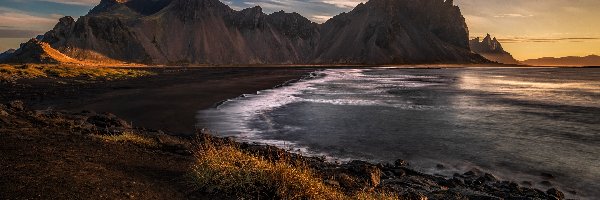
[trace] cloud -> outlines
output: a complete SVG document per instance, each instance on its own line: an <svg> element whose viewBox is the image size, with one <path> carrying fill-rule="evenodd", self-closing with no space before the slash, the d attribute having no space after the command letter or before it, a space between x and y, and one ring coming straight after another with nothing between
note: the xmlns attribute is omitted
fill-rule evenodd
<svg viewBox="0 0 600 200"><path fill-rule="evenodd" d="M57 3L62 4L74 5L87 6L94 6L98 4L99 4L100 1L98 0L38 0L40 1Z"/></svg>
<svg viewBox="0 0 600 200"><path fill-rule="evenodd" d="M323 23L331 18L332 18L332 16L322 15L314 15L310 17L311 20L318 23Z"/></svg>
<svg viewBox="0 0 600 200"><path fill-rule="evenodd" d="M321 0L240 0L228 0L231 2L229 6L237 10L255 6L260 6L263 10L267 14L283 10L288 13L294 12L298 13L314 22L321 23L325 21L333 16L343 12L348 12L353 8L340 8L343 3L342 1L333 0L329 3L324 2ZM355 4L359 4L360 0L346 0L346 2L352 1ZM341 6L336 6L330 3L336 3Z"/></svg>
<svg viewBox="0 0 600 200"><path fill-rule="evenodd" d="M54 16L42 17L20 12L16 12L3 10L0 9L0 26L5 27L9 27L17 29L22 28L34 29L38 29L42 30L52 26L57 23L57 18Z"/></svg>
<svg viewBox="0 0 600 200"><path fill-rule="evenodd" d="M546 43L567 42L580 42L591 41L600 40L600 37L575 37L555 38L531 38L519 37L516 37L512 38L499 38L498 40L502 43Z"/></svg>
<svg viewBox="0 0 600 200"><path fill-rule="evenodd" d="M258 5L262 7L260 8L264 8L268 10L283 10L288 8L289 7L293 6L293 2L288 1L268 0L260 0L262 1L250 2L244 2L242 3L248 6L256 6Z"/></svg>
<svg viewBox="0 0 600 200"><path fill-rule="evenodd" d="M35 36L43 33L42 31L28 30L22 30L6 29L0 28L0 38L31 38L35 37Z"/></svg>
<svg viewBox="0 0 600 200"><path fill-rule="evenodd" d="M498 18L519 18L531 17L535 16L531 14L526 15L522 14L509 13L511 14L502 14L496 15L493 17Z"/></svg>
<svg viewBox="0 0 600 200"><path fill-rule="evenodd" d="M478 26L483 26L481 25L489 24L490 22L490 20L488 18L480 16L468 14L464 14L464 16L468 24L474 24Z"/></svg>
<svg viewBox="0 0 600 200"><path fill-rule="evenodd" d="M362 2L365 2L361 0L327 0L325 1L321 1L324 3L333 5L340 8L353 8L355 7Z"/></svg>

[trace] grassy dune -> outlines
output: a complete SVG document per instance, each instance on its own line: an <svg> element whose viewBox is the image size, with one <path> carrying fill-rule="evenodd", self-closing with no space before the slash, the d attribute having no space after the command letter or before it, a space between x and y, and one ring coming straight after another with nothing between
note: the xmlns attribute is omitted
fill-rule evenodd
<svg viewBox="0 0 600 200"><path fill-rule="evenodd" d="M152 75L152 73L144 70L134 69L119 69L104 67L88 67L72 65L33 64L15 65L0 64L0 81L13 81L21 79L42 78L47 77L62 78L85 77L93 79L106 79L110 80L115 79L123 79L143 76Z"/></svg>

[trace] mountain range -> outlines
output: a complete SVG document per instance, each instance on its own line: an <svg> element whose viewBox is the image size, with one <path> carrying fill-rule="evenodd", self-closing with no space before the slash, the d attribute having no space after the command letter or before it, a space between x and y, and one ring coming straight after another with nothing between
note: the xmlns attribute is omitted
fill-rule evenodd
<svg viewBox="0 0 600 200"><path fill-rule="evenodd" d="M468 28L459 8L450 0L372 0L360 4L348 13L342 13L321 24L314 23L299 14L281 11L267 14L258 6L237 11L217 0L103 0L86 15L75 19L69 16L61 18L54 28L32 43L45 44L66 56L77 60L108 61L172 65L183 64L232 65L259 64L405 64L428 63L488 63L487 59L471 51ZM20 59L13 56L12 61L17 63Z"/></svg>
<svg viewBox="0 0 600 200"><path fill-rule="evenodd" d="M600 66L600 56L596 55L590 55L588 56L580 57L576 56L572 56L556 58L552 57L547 57L535 59L529 59L521 62L528 65L539 66Z"/></svg>
<svg viewBox="0 0 600 200"><path fill-rule="evenodd" d="M504 50L500 42L496 38L492 38L490 34L488 34L482 40L478 37L473 39L469 41L470 47L473 52L475 52L492 61L505 64L520 64L510 53Z"/></svg>

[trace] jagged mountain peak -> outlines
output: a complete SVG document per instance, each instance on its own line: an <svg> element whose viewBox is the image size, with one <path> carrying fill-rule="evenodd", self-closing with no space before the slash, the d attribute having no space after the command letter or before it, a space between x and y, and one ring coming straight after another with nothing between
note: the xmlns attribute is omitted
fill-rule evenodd
<svg viewBox="0 0 600 200"><path fill-rule="evenodd" d="M15 49L11 49L13 48L9 49L6 51L2 53L0 53L0 62L5 62L3 61L10 57L12 56L12 54L17 50Z"/></svg>
<svg viewBox="0 0 600 200"><path fill-rule="evenodd" d="M517 60L513 58L511 54L505 51L501 44L496 37L492 37L488 32L482 41L479 36L469 41L470 46L472 51L480 54L490 60L506 64L520 64Z"/></svg>
<svg viewBox="0 0 600 200"><path fill-rule="evenodd" d="M210 16L224 16L234 12L234 10L227 5L218 0L171 0L173 1L169 7L168 12L176 13L182 21L190 21L201 20ZM262 7L260 10L262 11Z"/></svg>
<svg viewBox="0 0 600 200"><path fill-rule="evenodd" d="M116 0L101 0L99 4L92 9L88 14L89 15L105 13L109 12L116 9L123 4L120 1Z"/></svg>
<svg viewBox="0 0 600 200"><path fill-rule="evenodd" d="M263 13L263 10L261 6L257 5L256 6L247 8L241 10L242 12L247 11L245 12L259 13Z"/></svg>
<svg viewBox="0 0 600 200"><path fill-rule="evenodd" d="M116 14L125 15L151 15L156 13L164 8L170 4L173 0L101 0L99 4L90 11L88 15Z"/></svg>
<svg viewBox="0 0 600 200"><path fill-rule="evenodd" d="M421 63L460 63L489 62L484 58L470 51L467 25L458 7L448 0L372 0L360 4L350 12L337 15L323 24L318 24L297 13L276 12L271 14L265 14L259 6L236 11L218 0L103 0L88 15L81 17L76 21L66 18L60 21L55 28L45 34L44 41L65 54L78 59L109 59L141 63L172 64L188 63L193 64L398 64Z"/></svg>
<svg viewBox="0 0 600 200"><path fill-rule="evenodd" d="M493 37L488 33L484 39L480 41L480 38L478 37L475 38L470 41L470 45L473 50L474 51L480 53L484 52L489 53L501 53L505 52L501 44L497 39L496 37Z"/></svg>

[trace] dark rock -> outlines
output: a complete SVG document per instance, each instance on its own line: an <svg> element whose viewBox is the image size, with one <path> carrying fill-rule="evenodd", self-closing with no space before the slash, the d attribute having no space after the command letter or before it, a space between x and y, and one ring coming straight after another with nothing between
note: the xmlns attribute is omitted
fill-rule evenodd
<svg viewBox="0 0 600 200"><path fill-rule="evenodd" d="M508 186L510 186L508 187L512 189L510 190L518 190L519 189L519 185L517 183L511 182L510 182Z"/></svg>
<svg viewBox="0 0 600 200"><path fill-rule="evenodd" d="M541 173L540 176L545 179L548 180L554 179L555 178L554 175L553 175L549 173Z"/></svg>
<svg viewBox="0 0 600 200"><path fill-rule="evenodd" d="M455 188L455 187L464 186L464 181L460 179L456 178L452 178L450 179L445 179L439 182L439 184L443 186Z"/></svg>
<svg viewBox="0 0 600 200"><path fill-rule="evenodd" d="M11 120L10 119L10 114L7 109L7 107L2 104L0 104L0 125L9 124Z"/></svg>
<svg viewBox="0 0 600 200"><path fill-rule="evenodd" d="M488 182L493 182L497 181L497 178L491 174L487 173L485 173L484 176L482 176L483 179Z"/></svg>
<svg viewBox="0 0 600 200"><path fill-rule="evenodd" d="M401 159L398 159L394 161L394 166L397 167L402 167L409 166L409 163Z"/></svg>
<svg viewBox="0 0 600 200"><path fill-rule="evenodd" d="M565 197L564 193L554 188L552 188L546 191L546 192L548 195L553 196L559 199L564 199Z"/></svg>
<svg viewBox="0 0 600 200"><path fill-rule="evenodd" d="M391 179L396 177L396 175L391 171L383 171L382 176L383 179Z"/></svg>
<svg viewBox="0 0 600 200"><path fill-rule="evenodd" d="M505 51L500 43L494 36L493 40L489 34L481 41L479 37L473 39L469 41L470 46L472 51L479 54L488 59L499 63L508 64L519 64L519 62L509 53Z"/></svg>
<svg viewBox="0 0 600 200"><path fill-rule="evenodd" d="M437 164L436 167L438 169L445 169L445 166L441 164Z"/></svg>
<svg viewBox="0 0 600 200"><path fill-rule="evenodd" d="M131 128L130 126L126 121L122 120L111 114L104 114L100 115L94 115L87 118L87 122L94 125L94 126L102 128L102 127L109 128Z"/></svg>
<svg viewBox="0 0 600 200"><path fill-rule="evenodd" d="M369 184L373 187L377 187L380 183L381 179L381 175L382 173L380 169L374 165L367 162L355 160L347 164L346 165L350 171L351 171L356 174L357 177L361 177L362 178Z"/></svg>
<svg viewBox="0 0 600 200"><path fill-rule="evenodd" d="M61 18L60 18L58 23L55 25L53 29L45 33L43 38L41 41L51 44L55 45L61 45L66 41L61 41L61 39L70 37L73 30L75 24L75 20L70 16L66 16Z"/></svg>
<svg viewBox="0 0 600 200"><path fill-rule="evenodd" d="M335 175L335 179L341 187L346 188L361 188L359 183L351 176L347 174L343 173L336 173Z"/></svg>
<svg viewBox="0 0 600 200"><path fill-rule="evenodd" d="M541 181L540 184L544 186L552 186L552 183L549 181Z"/></svg>
<svg viewBox="0 0 600 200"><path fill-rule="evenodd" d="M12 56L12 54L17 50L13 49L8 49L8 50L2 53L0 53L0 63L4 61L3 60L7 59Z"/></svg>
<svg viewBox="0 0 600 200"><path fill-rule="evenodd" d="M22 101L18 100L14 101L12 101L8 104L10 108L16 111L23 111L24 109L24 103Z"/></svg>
<svg viewBox="0 0 600 200"><path fill-rule="evenodd" d="M406 175L406 174L405 170L401 169L393 169L391 170L394 175L398 177L401 177Z"/></svg>
<svg viewBox="0 0 600 200"><path fill-rule="evenodd" d="M469 194L466 199L473 200L502 200L502 198L495 197L486 195L478 194ZM519 198L511 198L514 200L519 200ZM525 198L522 199L525 200Z"/></svg>
<svg viewBox="0 0 600 200"><path fill-rule="evenodd" d="M442 190L440 191L436 191L430 194L428 194L428 199L443 199L462 200L466 200L466 197L459 192L454 190Z"/></svg>
<svg viewBox="0 0 600 200"><path fill-rule="evenodd" d="M414 191L408 191L404 192L399 195L399 199L403 199L418 200L427 200L428 198L428 197L420 192L416 191L412 190Z"/></svg>
<svg viewBox="0 0 600 200"><path fill-rule="evenodd" d="M469 176L474 176L477 174L473 171L469 171L467 172L466 172L462 175Z"/></svg>
<svg viewBox="0 0 600 200"><path fill-rule="evenodd" d="M9 114L6 110L6 106L5 106L2 104L0 104L0 116L8 116Z"/></svg>

